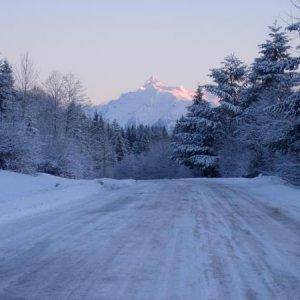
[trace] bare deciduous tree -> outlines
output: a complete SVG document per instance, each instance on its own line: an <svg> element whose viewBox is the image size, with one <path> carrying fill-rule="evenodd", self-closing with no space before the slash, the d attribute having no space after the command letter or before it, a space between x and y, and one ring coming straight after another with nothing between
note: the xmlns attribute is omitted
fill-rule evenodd
<svg viewBox="0 0 300 300"><path fill-rule="evenodd" d="M53 71L48 77L44 83L44 87L46 91L50 96L54 103L55 107L57 107L62 104L65 95L64 88L64 78L62 74L58 71Z"/></svg>
<svg viewBox="0 0 300 300"><path fill-rule="evenodd" d="M33 88L36 83L38 76L38 74L34 64L27 51L25 54L21 55L19 63L16 70L16 82L17 86L21 92L22 94L22 116L25 117L27 112L28 100L28 92Z"/></svg>
<svg viewBox="0 0 300 300"><path fill-rule="evenodd" d="M69 103L74 102L77 104L84 104L84 103L87 99L85 92L85 90L82 85L81 81L73 74L69 73L64 76L63 77L63 83L65 95L65 100L66 104L71 104Z"/></svg>
<svg viewBox="0 0 300 300"><path fill-rule="evenodd" d="M59 72L57 71L53 71L48 77L44 83L44 87L50 98L53 104L53 132L56 137L58 133L57 130L59 126L58 122L59 108L62 104L65 96L64 83L64 79L63 75Z"/></svg>

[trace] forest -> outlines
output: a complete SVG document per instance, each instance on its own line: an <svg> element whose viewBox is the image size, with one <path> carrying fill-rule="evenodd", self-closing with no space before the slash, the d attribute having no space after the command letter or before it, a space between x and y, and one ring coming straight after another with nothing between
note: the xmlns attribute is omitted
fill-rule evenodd
<svg viewBox="0 0 300 300"><path fill-rule="evenodd" d="M102 116L96 112L92 114L88 110L89 103L80 80L74 74L63 74L54 70L43 83L38 82L36 68L28 53L22 56L18 66L13 68L5 58L1 58L0 65L0 169L33 174L39 172L70 178L96 178L100 177L146 179L192 177L254 177L260 175L276 175L286 179L293 183L300 184L300 145L299 134L300 130L299 113L300 94L299 85L299 46L292 46L290 39L300 36L300 23L295 23L284 29L275 23L269 27L269 33L265 41L258 46L259 54L249 66L233 54L225 57L218 67L210 70L211 83L200 85L186 115L178 120L173 131L160 126L151 126L140 124L122 127L114 120L104 120ZM204 100L201 93L204 89L219 98L219 106L213 106Z"/></svg>

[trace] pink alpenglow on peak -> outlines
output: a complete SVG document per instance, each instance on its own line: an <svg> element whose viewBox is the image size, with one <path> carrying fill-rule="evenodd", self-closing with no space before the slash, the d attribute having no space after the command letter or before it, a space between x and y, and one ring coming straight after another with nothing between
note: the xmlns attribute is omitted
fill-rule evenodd
<svg viewBox="0 0 300 300"><path fill-rule="evenodd" d="M158 92L165 93L169 93L176 97L177 99L184 100L192 100L194 96L194 92L187 89L182 86L177 87L169 86L164 85L164 84L153 76L151 76L140 89L140 90L153 89L157 90Z"/></svg>
<svg viewBox="0 0 300 300"><path fill-rule="evenodd" d="M188 106L192 104L192 100L194 96L194 92L187 89L182 86L167 86L152 75L140 88L135 91L124 93L117 99L113 100L106 104L95 107L103 116L106 119L111 121L116 120L120 125L125 126L136 124L159 125L164 125L169 128L173 128L177 119L186 114ZM217 103L216 98L210 94L204 91L204 99L214 105Z"/></svg>
<svg viewBox="0 0 300 300"><path fill-rule="evenodd" d="M153 76L151 76L145 83L143 86L145 88L146 88L150 86L161 86L163 85L162 82L157 79Z"/></svg>

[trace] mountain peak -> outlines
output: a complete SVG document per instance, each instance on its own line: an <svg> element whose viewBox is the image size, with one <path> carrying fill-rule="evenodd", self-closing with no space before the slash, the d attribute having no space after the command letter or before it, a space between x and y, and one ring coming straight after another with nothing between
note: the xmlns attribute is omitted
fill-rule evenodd
<svg viewBox="0 0 300 300"><path fill-rule="evenodd" d="M194 92L187 89L182 86L167 86L152 75L138 90L124 93L117 99L109 102L108 104L101 106L99 110L105 119L112 120L116 119L123 127L132 124L146 124L150 125L157 124L164 124L170 128L174 126L178 118L186 113L186 108L190 105L194 95Z"/></svg>
<svg viewBox="0 0 300 300"><path fill-rule="evenodd" d="M162 86L162 82L161 82L156 78L153 76L151 76L144 84L142 87L142 89L152 88L156 88L157 87Z"/></svg>
<svg viewBox="0 0 300 300"><path fill-rule="evenodd" d="M160 81L156 79L158 78L156 78L152 75L146 82L145 84L155 84L160 82Z"/></svg>
<svg viewBox="0 0 300 300"><path fill-rule="evenodd" d="M169 86L167 86L153 76L151 76L140 89L140 90L144 91L145 90L154 90L161 93L167 93L171 94L177 98L177 99L184 100L192 100L194 94L193 92L188 90L181 86L177 87Z"/></svg>

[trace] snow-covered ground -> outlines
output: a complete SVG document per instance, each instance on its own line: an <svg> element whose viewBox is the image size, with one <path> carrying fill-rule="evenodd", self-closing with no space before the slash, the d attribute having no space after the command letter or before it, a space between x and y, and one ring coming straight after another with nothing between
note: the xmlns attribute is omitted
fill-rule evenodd
<svg viewBox="0 0 300 300"><path fill-rule="evenodd" d="M108 179L96 180L72 180L41 174L35 177L0 170L0 299L297 299L300 294L299 238L300 226L300 189L288 185L276 178L264 177L253 179L195 179L136 181L132 180L120 181Z"/></svg>

